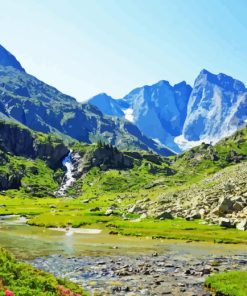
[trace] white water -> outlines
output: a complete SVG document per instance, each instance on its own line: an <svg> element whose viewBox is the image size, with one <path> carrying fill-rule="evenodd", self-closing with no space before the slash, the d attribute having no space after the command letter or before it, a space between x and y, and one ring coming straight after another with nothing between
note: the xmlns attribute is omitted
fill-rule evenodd
<svg viewBox="0 0 247 296"><path fill-rule="evenodd" d="M73 176L73 171L74 167L71 158L72 151L71 150L67 157L66 156L62 162L63 166L66 168L66 172L63 180L62 183L61 187L56 191L56 195L58 195L63 196L68 188L68 187L72 186L75 181L75 179Z"/></svg>

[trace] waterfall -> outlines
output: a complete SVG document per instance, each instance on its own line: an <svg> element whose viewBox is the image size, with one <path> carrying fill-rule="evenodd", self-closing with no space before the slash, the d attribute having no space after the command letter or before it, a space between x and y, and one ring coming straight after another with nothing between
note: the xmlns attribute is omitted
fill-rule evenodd
<svg viewBox="0 0 247 296"><path fill-rule="evenodd" d="M72 162L71 156L72 154L72 150L70 150L69 154L63 159L62 164L66 169L66 172L61 185L59 189L56 191L56 195L61 196L65 195L65 193L68 188L68 187L72 186L75 181L75 179L73 176L73 172L74 166Z"/></svg>

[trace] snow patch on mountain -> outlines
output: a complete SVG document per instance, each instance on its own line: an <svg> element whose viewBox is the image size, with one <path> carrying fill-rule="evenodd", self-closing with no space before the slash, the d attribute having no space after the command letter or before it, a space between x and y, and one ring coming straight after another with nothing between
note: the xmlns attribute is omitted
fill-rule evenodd
<svg viewBox="0 0 247 296"><path fill-rule="evenodd" d="M127 108L129 109L122 109L122 110L124 114L125 119L131 122L134 122L134 110L131 108Z"/></svg>

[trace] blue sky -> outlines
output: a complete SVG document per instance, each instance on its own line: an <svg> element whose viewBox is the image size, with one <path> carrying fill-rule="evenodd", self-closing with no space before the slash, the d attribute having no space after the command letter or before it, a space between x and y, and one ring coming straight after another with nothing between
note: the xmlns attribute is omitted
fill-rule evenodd
<svg viewBox="0 0 247 296"><path fill-rule="evenodd" d="M169 80L172 84L185 80L191 85L201 69L205 68L214 73L224 72L247 83L247 0L241 0L86 0L7 0L0 0L0 43L16 56L28 72L50 84L82 101L100 92L106 92L116 98L123 96L135 87L154 83L162 79Z"/></svg>

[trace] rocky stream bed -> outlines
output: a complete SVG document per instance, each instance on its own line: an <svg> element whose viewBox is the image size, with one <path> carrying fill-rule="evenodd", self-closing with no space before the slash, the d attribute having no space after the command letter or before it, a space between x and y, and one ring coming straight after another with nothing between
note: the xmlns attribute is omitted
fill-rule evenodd
<svg viewBox="0 0 247 296"><path fill-rule="evenodd" d="M27 225L19 219L14 221L0 220L0 245L13 253L18 258L27 262L38 268L52 273L56 276L66 278L78 283L92 295L97 296L111 295L128 296L142 295L151 296L168 295L201 296L212 295L204 286L205 278L210 274L221 271L232 270L247 270L247 245L233 245L165 240L155 240L144 238L114 236L94 230L80 229L79 233L62 232L56 229L49 229Z"/></svg>
<svg viewBox="0 0 247 296"><path fill-rule="evenodd" d="M192 254L182 255L177 252L158 255L155 251L152 255L146 255L101 256L65 257L61 255L55 255L37 258L31 261L31 264L36 267L50 272L59 277L65 277L73 281L78 283L94 295L124 295L128 296L141 295L186 295L208 296L212 294L204 288L204 281L207 276L214 272L230 270L241 270L246 269L247 263L247 258L246 254L218 256L206 255L193 256Z"/></svg>

